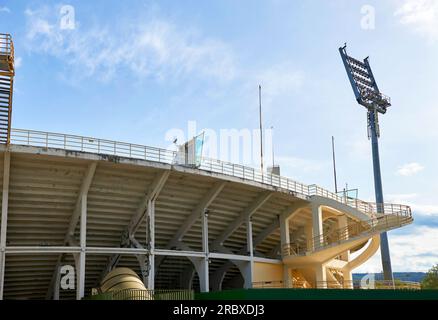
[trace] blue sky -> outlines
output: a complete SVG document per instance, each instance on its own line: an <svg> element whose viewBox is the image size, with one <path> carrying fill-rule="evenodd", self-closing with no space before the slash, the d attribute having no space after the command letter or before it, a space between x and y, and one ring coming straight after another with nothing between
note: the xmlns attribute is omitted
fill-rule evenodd
<svg viewBox="0 0 438 320"><path fill-rule="evenodd" d="M415 224L389 233L394 271L425 271L438 262L438 169L437 165L438 111L436 100L438 65L435 60L438 55L438 3L432 0L330 1L127 1L0 1L0 32L12 33L15 42L17 66L13 113L13 127L84 135L156 146L167 147L166 135L173 127L187 131L188 121L196 121L197 129L258 129L258 84L263 86L264 127L274 126L275 155L284 175L308 184L315 183L333 190L331 159L331 136L335 135L339 184L359 189L359 198L366 200L374 200L370 143L367 139L365 110L356 104L337 49L347 41L349 54L359 58L369 57L380 89L392 98L392 107L380 120L382 136L380 140L383 183L385 200L412 205L416 219ZM75 29L61 29L61 7L71 4L75 13ZM377 256L356 271L381 271ZM374 13L374 25L369 21L370 7ZM265 150L269 162L270 150Z"/></svg>

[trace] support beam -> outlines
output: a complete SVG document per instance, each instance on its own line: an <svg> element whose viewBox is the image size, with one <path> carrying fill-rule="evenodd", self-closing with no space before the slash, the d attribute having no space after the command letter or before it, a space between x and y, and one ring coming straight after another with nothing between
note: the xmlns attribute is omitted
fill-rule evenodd
<svg viewBox="0 0 438 320"><path fill-rule="evenodd" d="M269 191L262 193L253 203L242 212L236 220L227 227L213 243L213 247L223 246L224 241L227 239L249 218L271 197L273 193Z"/></svg>
<svg viewBox="0 0 438 320"><path fill-rule="evenodd" d="M204 212L202 215L202 238L203 246L202 244L204 255L205 255L203 261L202 260L201 270L199 270L198 275L200 282L200 288L201 292L209 292L209 257L208 234L208 212Z"/></svg>
<svg viewBox="0 0 438 320"><path fill-rule="evenodd" d="M218 269L217 269L212 277L213 281L212 282L212 288L216 291L221 289L223 279L227 271L234 265L231 261L227 261ZM276 218L271 224L259 233L253 242L253 248L256 248L265 239L273 232L279 228L279 219ZM246 248L241 248L237 254L243 254ZM253 258L253 260L259 258Z"/></svg>
<svg viewBox="0 0 438 320"><path fill-rule="evenodd" d="M196 270L195 270L194 266L190 265L189 264L183 272L182 277L180 281L180 286L182 289L191 290L192 290L193 285L193 281L195 274Z"/></svg>
<svg viewBox="0 0 438 320"><path fill-rule="evenodd" d="M323 264L319 264L314 267L315 271L316 286L315 287L319 289L327 288L327 281L326 272L326 268Z"/></svg>
<svg viewBox="0 0 438 320"><path fill-rule="evenodd" d="M249 254L252 259L254 255L253 239L252 228L252 222L250 218L248 218L246 222L247 236L247 251Z"/></svg>
<svg viewBox="0 0 438 320"><path fill-rule="evenodd" d="M131 240L135 235L142 221L146 221L151 226L146 226L147 232L152 233L154 230L154 221L148 220L151 216L151 212L153 212L152 216L154 217L155 202L164 186L170 174L170 171L166 170L157 174L152 183L148 188L143 199L135 213L132 217L122 237L120 247L129 247L131 244ZM99 276L97 286L102 279L117 265L120 259L120 254L115 254L109 257L107 264ZM154 258L153 248L151 245L150 250L150 258ZM150 267L154 270L154 261L149 261ZM151 204L154 205L151 211ZM148 281L152 283L150 278ZM152 237L150 241L151 242L153 241ZM149 273L152 271L149 268Z"/></svg>
<svg viewBox="0 0 438 320"><path fill-rule="evenodd" d="M3 182L2 199L1 218L0 241L0 300L3 300L4 284L5 267L6 251L7 229L8 219L8 205L9 189L10 167L10 153L7 149L4 154Z"/></svg>
<svg viewBox="0 0 438 320"><path fill-rule="evenodd" d="M172 244L176 241L182 241L183 237L201 215L203 213L207 210L210 205L214 200L220 193L225 186L227 182L217 182L213 187L202 199L197 206L193 209L191 213L184 223L179 229L171 242Z"/></svg>
<svg viewBox="0 0 438 320"><path fill-rule="evenodd" d="M284 228L282 234L282 241L276 246L272 249L268 256L276 256L278 251L281 249L281 243L290 243L289 234L289 226L288 222L295 215L304 207L308 204L306 201L300 200L295 202L283 210L278 217L267 227L259 233L253 242L253 248L256 248L265 239L273 232L279 228ZM226 272L233 266L233 262L226 262L221 268L217 269L214 275L213 274L215 285L214 283L215 288L221 288L221 283ZM237 253L242 253L247 248L243 248Z"/></svg>
<svg viewBox="0 0 438 320"><path fill-rule="evenodd" d="M74 211L70 220L69 227L65 237L65 243L69 243L70 237L74 237L75 230L80 218L81 212L81 202L84 195L87 196L90 187L97 167L97 162L91 162L89 165L80 189L76 202Z"/></svg>
<svg viewBox="0 0 438 320"><path fill-rule="evenodd" d="M345 230L345 239L348 239L349 237L348 230L347 225L348 227L348 219L346 215L342 215L337 217L338 221L337 226L338 229L342 229ZM345 261L349 261L350 259L350 250L346 250L345 252L341 254L341 259Z"/></svg>
<svg viewBox="0 0 438 320"><path fill-rule="evenodd" d="M189 259L193 264L198 275L200 284L200 291L203 292L209 292L209 264L208 260L209 259L188 257Z"/></svg>
<svg viewBox="0 0 438 320"><path fill-rule="evenodd" d="M322 207L318 204L312 203L311 207L312 213L312 221L313 237L314 241L313 246L313 250L321 245L323 240L323 233L322 212Z"/></svg>
<svg viewBox="0 0 438 320"><path fill-rule="evenodd" d="M85 196L85 207L86 205L86 200L97 166L97 162L94 161L89 164L80 188L78 193L78 197L75 204L74 210L70 219L69 225L68 229L64 238L64 244L71 245L74 240L74 236L77 225L81 217L83 200ZM59 271L64 258L66 253L61 253L58 259L54 269L48 290L46 295L46 299L51 299L53 294L54 288L56 284L57 274ZM78 274L78 270L76 270L76 274Z"/></svg>
<svg viewBox="0 0 438 320"><path fill-rule="evenodd" d="M176 245L177 243L182 241L184 236L187 232L193 225L196 221L208 208L212 202L213 202L223 189L228 182L217 182L210 190L202 199L197 206L193 209L191 213L184 223L179 229L176 233L174 237L170 240L166 246L166 249L169 249ZM165 257L159 256L156 261L157 267L161 264ZM158 267L156 271L158 271Z"/></svg>
<svg viewBox="0 0 438 320"><path fill-rule="evenodd" d="M290 244L290 235L289 224L289 220L284 218L281 215L279 218L281 242L281 246L284 246Z"/></svg>
<svg viewBox="0 0 438 320"><path fill-rule="evenodd" d="M149 263L148 270L148 278L147 289L151 290L155 290L155 198L149 200L147 207L147 220L149 223L149 238L150 252L148 262Z"/></svg>
<svg viewBox="0 0 438 320"><path fill-rule="evenodd" d="M270 235L280 227L280 224L279 219L275 219L269 226L264 229L255 237L253 242L254 248L255 248L261 243Z"/></svg>
<svg viewBox="0 0 438 320"><path fill-rule="evenodd" d="M80 243L81 251L79 254L79 260L78 267L76 272L78 281L76 292L76 296L77 300L81 300L84 296L85 290L85 274L86 252L86 243L87 221L87 192L82 195L81 203L80 226Z"/></svg>
<svg viewBox="0 0 438 320"><path fill-rule="evenodd" d="M157 174L153 182L147 191L144 198L140 204L135 214L132 218L128 226L128 235L134 235L138 229L141 223L147 214L147 207L151 200L155 200L158 196L165 184L171 172L167 170L161 173Z"/></svg>

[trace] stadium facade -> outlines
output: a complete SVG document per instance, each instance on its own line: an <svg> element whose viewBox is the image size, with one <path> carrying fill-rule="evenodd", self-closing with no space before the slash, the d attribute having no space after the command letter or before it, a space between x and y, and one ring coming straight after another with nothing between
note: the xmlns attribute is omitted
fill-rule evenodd
<svg viewBox="0 0 438 320"><path fill-rule="evenodd" d="M13 47L10 41L9 50L0 51L0 104L0 109L6 111L5 126L1 127L0 164L1 178L0 299L79 299L91 295L108 273L116 267L125 267L136 271L147 289L193 289L203 292L237 288L276 287L303 288L353 288L352 271L366 261L378 250L380 233L412 223L411 208L404 205L371 203L331 192L316 185L306 185L284 177L236 164L194 156L157 148L93 138L11 128L13 69ZM65 267L71 267L75 276L74 288L64 288ZM5 34L1 39L11 39Z"/></svg>

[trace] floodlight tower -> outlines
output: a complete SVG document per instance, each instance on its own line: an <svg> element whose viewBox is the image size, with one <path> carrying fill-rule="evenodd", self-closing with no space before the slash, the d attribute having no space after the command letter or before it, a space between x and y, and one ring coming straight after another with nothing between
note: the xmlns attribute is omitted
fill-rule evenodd
<svg viewBox="0 0 438 320"><path fill-rule="evenodd" d="M355 96L358 103L367 109L367 117L368 139L371 139L372 147L373 164L376 204L378 213L384 214L384 203L381 176L378 141L380 134L378 119L378 113L385 114L389 106L391 106L390 98L384 95L380 92L374 77L367 57L362 61L353 58L347 55L346 44L338 49L340 53ZM393 277L389 249L387 233L383 231L380 242L382 263L384 275L384 279L393 281Z"/></svg>

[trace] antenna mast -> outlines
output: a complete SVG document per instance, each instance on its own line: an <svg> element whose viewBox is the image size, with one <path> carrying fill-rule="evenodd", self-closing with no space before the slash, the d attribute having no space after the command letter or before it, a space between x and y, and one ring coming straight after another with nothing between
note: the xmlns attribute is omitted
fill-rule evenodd
<svg viewBox="0 0 438 320"><path fill-rule="evenodd" d="M264 170L263 161L263 140L262 121L262 116L261 93L261 85L259 85L259 113L260 131L260 148L261 162L261 166L262 176L263 174L263 168Z"/></svg>
<svg viewBox="0 0 438 320"><path fill-rule="evenodd" d="M332 152L333 162L334 178L335 193L337 193L338 192L337 187L337 179L336 168L335 153L334 136L332 136Z"/></svg>

